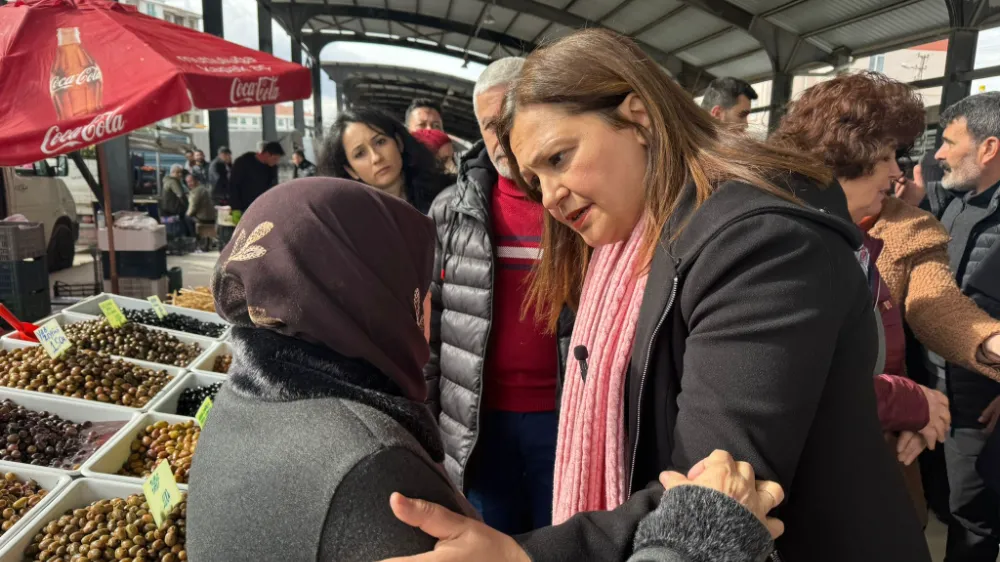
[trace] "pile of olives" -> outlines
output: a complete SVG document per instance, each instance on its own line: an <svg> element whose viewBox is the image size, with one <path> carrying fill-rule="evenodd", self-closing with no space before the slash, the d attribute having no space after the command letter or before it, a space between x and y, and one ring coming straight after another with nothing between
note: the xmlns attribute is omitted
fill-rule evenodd
<svg viewBox="0 0 1000 562"><path fill-rule="evenodd" d="M72 562L103 561L146 561L175 562L186 561L186 496L172 511L159 528L156 524L143 495L133 495L123 499L99 500L86 507L69 511L60 517L49 522L34 537L32 543L23 554L26 560L50 562L56 560Z"/></svg>
<svg viewBox="0 0 1000 562"><path fill-rule="evenodd" d="M232 363L232 356L227 354L222 354L215 358L213 367L213 371L217 373L228 374L230 368Z"/></svg>
<svg viewBox="0 0 1000 562"><path fill-rule="evenodd" d="M0 386L29 390L138 408L142 407L171 381L172 377L165 370L157 371L92 351L75 347L65 352L57 359L50 358L41 346L10 350L0 350Z"/></svg>
<svg viewBox="0 0 1000 562"><path fill-rule="evenodd" d="M223 383L215 383L210 385L190 388L183 390L178 400L178 405L176 411L177 415L191 417L195 417L202 404L206 398L211 398L214 400Z"/></svg>
<svg viewBox="0 0 1000 562"><path fill-rule="evenodd" d="M98 437L90 422L79 424L66 420L48 412L31 410L6 399L0 402L0 426L4 431L0 436L0 460L26 463L34 465L76 470L95 448L94 443Z"/></svg>
<svg viewBox="0 0 1000 562"><path fill-rule="evenodd" d="M144 478L150 475L159 463L166 458L171 468L176 482L186 484L201 429L194 420L172 425L165 421L157 422L144 428L131 444L131 454L119 471L119 475Z"/></svg>
<svg viewBox="0 0 1000 562"><path fill-rule="evenodd" d="M0 481L0 510L2 510L2 524L0 524L0 535L7 531L22 518L46 496L48 492L40 487L35 481L31 480L21 482L14 473L7 472Z"/></svg>
<svg viewBox="0 0 1000 562"><path fill-rule="evenodd" d="M226 325L206 322L184 315L173 313L168 313L161 319L154 310L122 309L123 313L129 321L189 333L216 338L221 336L226 329Z"/></svg>
<svg viewBox="0 0 1000 562"><path fill-rule="evenodd" d="M152 362L183 367L194 361L203 351L197 343L186 344L164 331L151 329L136 323L130 322L119 328L112 328L105 318L71 324L62 328L76 348L90 350Z"/></svg>

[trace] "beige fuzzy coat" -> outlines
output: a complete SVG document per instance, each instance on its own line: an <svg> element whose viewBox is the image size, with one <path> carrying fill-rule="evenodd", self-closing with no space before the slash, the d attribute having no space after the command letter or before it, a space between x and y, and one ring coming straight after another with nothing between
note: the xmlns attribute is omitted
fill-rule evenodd
<svg viewBox="0 0 1000 562"><path fill-rule="evenodd" d="M977 353L984 341L994 334L1000 333L1000 322L992 318L961 292L949 267L948 252L949 235L943 226L933 215L894 198L886 199L880 218L869 231L870 235L883 241L885 246L877 261L878 270L891 291L893 301L902 308L905 320L919 341L927 348L949 361L979 372L1000 382L1000 369L980 362Z"/></svg>

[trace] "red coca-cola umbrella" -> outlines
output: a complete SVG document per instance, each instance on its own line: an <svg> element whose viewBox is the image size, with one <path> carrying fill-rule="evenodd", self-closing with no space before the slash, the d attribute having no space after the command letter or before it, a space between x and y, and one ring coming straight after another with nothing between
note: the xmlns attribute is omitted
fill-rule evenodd
<svg viewBox="0 0 1000 562"><path fill-rule="evenodd" d="M310 71L306 68L198 31L140 14L134 7L105 0L19 0L0 9L0 166L20 165L91 146L196 108L205 109L267 105L308 98L312 92ZM118 291L111 212L107 212L113 291ZM106 166L101 166L105 208L110 210L110 192L105 174Z"/></svg>
<svg viewBox="0 0 1000 562"><path fill-rule="evenodd" d="M212 36L139 13L134 7L105 0L19 0L0 8L0 130L0 165L18 165L89 146L190 110L267 105L311 96L311 75L307 68Z"/></svg>

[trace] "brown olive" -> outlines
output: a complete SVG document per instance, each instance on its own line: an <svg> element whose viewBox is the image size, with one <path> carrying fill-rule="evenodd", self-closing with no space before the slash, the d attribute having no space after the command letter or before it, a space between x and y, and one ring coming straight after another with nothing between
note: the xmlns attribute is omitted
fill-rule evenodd
<svg viewBox="0 0 1000 562"><path fill-rule="evenodd" d="M151 329L136 323L128 323L119 328L112 328L104 318L67 325L63 329L76 348L182 367L187 366L204 351L196 344L185 344L172 335L164 331Z"/></svg>
<svg viewBox="0 0 1000 562"><path fill-rule="evenodd" d="M165 421L160 421L146 427L136 436L130 446L131 453L117 473L126 476L148 477L163 458L167 460L178 483L186 483L201 430L197 423L192 420L172 425ZM129 529L130 538L137 536L138 532L134 534Z"/></svg>
<svg viewBox="0 0 1000 562"><path fill-rule="evenodd" d="M165 538L146 543L140 528L134 522L150 517L149 509L142 494L128 497L97 501L84 508L72 510L49 522L34 536L31 544L24 552L25 560L70 560L85 562L92 560L117 561L157 560L162 562L171 560L180 562L188 560L184 549L186 522L186 497L173 509L159 529L154 524L148 533L161 532L164 537L170 537L174 545L168 545ZM127 534L134 529L136 541L119 539L123 531ZM90 533L78 538L77 533L86 533L85 529L91 529Z"/></svg>

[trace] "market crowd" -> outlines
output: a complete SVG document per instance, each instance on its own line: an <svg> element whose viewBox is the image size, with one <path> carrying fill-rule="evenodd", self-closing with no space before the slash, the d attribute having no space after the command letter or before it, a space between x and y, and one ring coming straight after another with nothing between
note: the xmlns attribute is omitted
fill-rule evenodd
<svg viewBox="0 0 1000 562"><path fill-rule="evenodd" d="M926 129L922 100L911 87L873 72L840 75L802 92L766 141L745 133L755 91L747 82L727 77L712 82L699 105L629 39L605 30L586 29L520 58L502 58L484 69L472 98L482 139L458 158L439 105L416 99L402 122L376 107L354 106L338 115L308 176L272 188L273 148L245 157L255 171L240 177L236 160L228 179L254 183L235 207L245 211L234 240L221 254L212 283L218 312L233 324L234 364L202 435L190 477L188 551L193 560L569 560L930 562L923 530L930 514L948 524L947 562L994 562L1000 535L1000 258L1000 93L975 94L942 111L940 147L913 164L914 144Z"/></svg>

